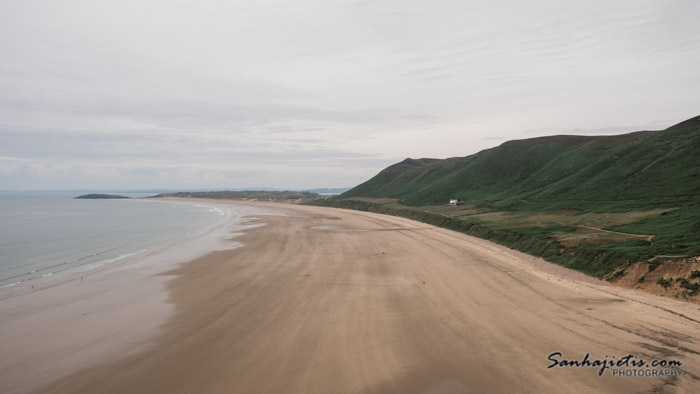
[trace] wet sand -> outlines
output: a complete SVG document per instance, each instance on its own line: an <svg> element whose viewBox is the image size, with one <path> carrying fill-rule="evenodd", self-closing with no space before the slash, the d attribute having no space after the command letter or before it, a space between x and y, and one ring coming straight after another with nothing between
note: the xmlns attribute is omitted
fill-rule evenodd
<svg viewBox="0 0 700 394"><path fill-rule="evenodd" d="M246 245L232 250L215 252L179 267L167 284L173 313L150 344L138 352L91 366L45 386L42 392L59 393L241 393L422 392L426 393L535 392L700 392L700 315L699 306L611 286L486 241L405 219L362 212L313 207L282 206L291 216L260 216L262 225L235 239ZM581 360L587 352L592 360L633 354L649 362L655 359L682 361L683 377L613 377L610 369L600 378L596 368L548 368L550 353L562 352L563 358Z"/></svg>
<svg viewBox="0 0 700 394"><path fill-rule="evenodd" d="M171 315L174 309L172 304L167 302L168 294L165 284L171 277L163 273L199 256L203 256L214 250L232 249L240 244L223 238L231 238L237 229L244 230L247 224L233 216L210 228L205 232L139 258L114 264L105 264L77 271L70 275L54 275L45 281L27 282L0 292L0 355L0 393L7 394L32 392L52 381L98 363L136 353L149 345L161 326ZM250 206L238 206L235 211L244 216L271 212L269 208L262 209ZM220 204L212 201L202 201L197 204L215 207Z"/></svg>

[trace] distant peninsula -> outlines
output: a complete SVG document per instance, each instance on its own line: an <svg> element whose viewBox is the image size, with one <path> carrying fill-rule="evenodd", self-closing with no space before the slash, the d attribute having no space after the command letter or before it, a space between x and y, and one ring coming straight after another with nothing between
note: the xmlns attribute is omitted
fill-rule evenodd
<svg viewBox="0 0 700 394"><path fill-rule="evenodd" d="M77 199L129 199L130 197L123 196L119 195L103 194L87 194L76 197L74 198Z"/></svg>
<svg viewBox="0 0 700 394"><path fill-rule="evenodd" d="M303 191L209 191L205 192L189 192L167 193L159 194L151 198L173 197L178 198L199 198L222 199L258 201L269 201L299 203L306 202L322 198L318 193Z"/></svg>

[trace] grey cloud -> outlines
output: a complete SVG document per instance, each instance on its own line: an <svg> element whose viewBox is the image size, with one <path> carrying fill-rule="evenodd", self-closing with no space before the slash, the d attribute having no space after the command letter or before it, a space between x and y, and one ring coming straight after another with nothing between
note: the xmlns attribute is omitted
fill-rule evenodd
<svg viewBox="0 0 700 394"><path fill-rule="evenodd" d="M0 101L0 113L11 118L14 113L23 111L42 114L42 112L68 114L77 117L116 117L147 122L163 127L183 128L198 127L206 127L235 124L263 124L290 120L334 122L341 123L380 123L399 118L411 118L417 115L403 115L394 110L383 108L374 108L354 110L340 110L288 105L278 105L274 104L255 106L229 105L222 103L168 99L106 99L69 103L51 101L5 100Z"/></svg>
<svg viewBox="0 0 700 394"><path fill-rule="evenodd" d="M372 156L367 154L328 149L324 147L323 140L317 140L286 138L274 138L253 143L222 135L211 135L206 138L199 134L155 131L146 132L142 130L114 132L34 130L29 131L0 125L0 156L14 157L18 159L77 160L83 161L112 162L121 158L125 161L177 162L185 159L191 162L226 162L230 163L251 162L321 162L327 160L344 160L353 159L372 160Z"/></svg>
<svg viewBox="0 0 700 394"><path fill-rule="evenodd" d="M622 126L620 125L586 129L578 128L558 130L555 134L570 135L605 135L607 134L612 135L640 131L661 130L671 126L671 121L661 122L657 121L643 125ZM552 131L530 130L526 132L529 134L550 135Z"/></svg>
<svg viewBox="0 0 700 394"><path fill-rule="evenodd" d="M130 182L166 186L245 186L253 173L267 187L297 182L306 186L348 186L369 178L394 159L409 155L441 157L463 156L501 140L551 134L607 134L648 128L661 129L696 114L700 83L696 71L700 58L700 3L692 0L646 1L459 1L407 2L398 0L313 2L235 2L216 0L184 7L180 2L131 0L90 2L37 0L30 2L0 2L0 157L0 183L41 187L50 183L70 187L97 181L131 188ZM102 171L100 178L88 170Z"/></svg>

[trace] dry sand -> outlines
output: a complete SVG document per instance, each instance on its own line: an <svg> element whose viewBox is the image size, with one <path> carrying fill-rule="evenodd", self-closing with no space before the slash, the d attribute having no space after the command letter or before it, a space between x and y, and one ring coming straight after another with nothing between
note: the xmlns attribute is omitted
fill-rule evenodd
<svg viewBox="0 0 700 394"><path fill-rule="evenodd" d="M245 247L213 253L179 267L168 284L170 301L174 306L173 314L147 348L122 358L95 365L44 387L43 393L256 393L475 392L502 393L533 392L700 392L700 315L699 306L606 285L545 262L475 238L406 219L361 212L314 207L284 206L291 216L264 216L259 220L267 225L250 230L239 239ZM548 354L561 351L564 358L580 360L588 352L593 360L634 354L643 359L681 360L683 377L613 377L610 369L600 378L596 368L549 368Z"/></svg>

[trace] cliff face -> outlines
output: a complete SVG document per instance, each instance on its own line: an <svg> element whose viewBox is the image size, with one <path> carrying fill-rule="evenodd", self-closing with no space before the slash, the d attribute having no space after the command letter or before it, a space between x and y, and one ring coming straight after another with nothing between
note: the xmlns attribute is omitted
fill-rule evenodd
<svg viewBox="0 0 700 394"><path fill-rule="evenodd" d="M614 283L626 287L640 289L655 294L678 298L700 304L700 257L678 259L657 264L646 262L639 262L621 267L613 276L620 277Z"/></svg>

